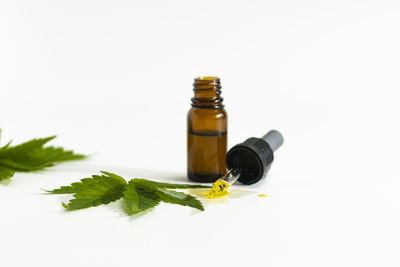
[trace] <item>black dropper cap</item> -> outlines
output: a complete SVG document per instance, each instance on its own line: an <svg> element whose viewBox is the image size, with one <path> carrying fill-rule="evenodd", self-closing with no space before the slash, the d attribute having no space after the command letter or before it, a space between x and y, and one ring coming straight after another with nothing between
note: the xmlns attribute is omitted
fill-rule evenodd
<svg viewBox="0 0 400 267"><path fill-rule="evenodd" d="M249 185L257 182L266 175L269 170L274 159L274 153L283 143L283 137L279 131L271 130L261 138L250 138L245 141L244 142L233 147L227 152L226 163L229 170L234 169L240 172L239 182Z"/></svg>

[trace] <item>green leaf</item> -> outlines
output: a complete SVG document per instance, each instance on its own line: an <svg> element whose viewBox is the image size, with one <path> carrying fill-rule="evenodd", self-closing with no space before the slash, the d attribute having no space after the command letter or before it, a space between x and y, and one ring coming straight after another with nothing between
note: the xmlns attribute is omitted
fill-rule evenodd
<svg viewBox="0 0 400 267"><path fill-rule="evenodd" d="M10 147L0 153L0 157L4 156L6 154L7 157L18 157L26 153L28 153L36 149L41 148L45 144L56 137L57 136L50 136L50 137L35 139L30 140L19 145L12 147Z"/></svg>
<svg viewBox="0 0 400 267"><path fill-rule="evenodd" d="M81 209L110 203L123 197L122 208L126 214L131 215L147 210L156 206L162 201L169 203L192 207L200 210L204 210L204 208L199 200L193 196L185 193L168 190L171 188L204 188L209 186L181 184L173 184L156 182L144 179L131 179L128 184L125 179L115 174L104 171L102 171L102 175L92 175L92 178L84 178L79 182L75 182L68 186L64 186L47 192L51 194L73 194L74 198L70 200L68 204L62 203L65 208L69 210Z"/></svg>
<svg viewBox="0 0 400 267"><path fill-rule="evenodd" d="M1 174L0 178L5 179L13 176L11 175L17 171L26 172L40 170L54 165L57 163L64 161L82 159L86 157L86 155L76 154L69 150L64 150L63 148L50 146L44 147L45 144L55 138L55 135L50 137L34 139L15 146L11 146L11 141L4 146L0 148L0 168L4 169Z"/></svg>
<svg viewBox="0 0 400 267"><path fill-rule="evenodd" d="M9 168L11 168L17 171L25 172L39 170L44 168L49 167L54 165L54 163L46 161L43 161L39 159L30 158L27 156L23 157L18 158L20 159L0 159L0 166L5 166Z"/></svg>
<svg viewBox="0 0 400 267"><path fill-rule="evenodd" d="M45 148L37 149L18 155L19 154L8 153L9 149L6 149L5 152L6 156L1 156L2 153L0 151L0 165L7 166L15 169L20 171L24 171L39 170L48 167L52 166L58 162L71 160L82 159L86 156L78 154L75 154L71 151L66 151L62 148L50 147Z"/></svg>
<svg viewBox="0 0 400 267"><path fill-rule="evenodd" d="M71 194L78 193L84 186L89 184L92 183L96 183L97 181L97 179L93 178L84 178L80 180L82 182L75 182L73 183L69 186L61 186L60 188L51 190L43 190L50 194Z"/></svg>
<svg viewBox="0 0 400 267"><path fill-rule="evenodd" d="M103 204L107 204L117 200L123 196L125 189L127 184L125 180L118 179L112 176L103 176L93 175L92 178L82 179L81 181L82 185L78 186L79 187L78 192L74 194L74 198L70 200L68 204L62 204L66 209L71 210L80 209L97 206ZM65 189L64 188L64 192L69 189L73 190L75 186L71 185L71 188Z"/></svg>
<svg viewBox="0 0 400 267"><path fill-rule="evenodd" d="M194 184L179 184L167 183L163 183L145 179L138 178L134 179L138 182L144 183L148 183L150 185L148 186L153 186L162 188L171 189L179 189L198 188L211 188L211 186L207 186Z"/></svg>
<svg viewBox="0 0 400 267"><path fill-rule="evenodd" d="M191 195L181 192L177 192L172 190L168 190L160 188L157 188L157 195L159 196L162 201L174 204L176 204L184 206L189 206L198 209L202 211L204 210L204 208L202 204L198 199Z"/></svg>
<svg viewBox="0 0 400 267"><path fill-rule="evenodd" d="M101 171L101 173L105 174L105 175L117 180L119 180L121 182L126 184L126 180L122 177L113 173L107 172L105 171Z"/></svg>
<svg viewBox="0 0 400 267"><path fill-rule="evenodd" d="M126 180L120 176L119 176L115 174L103 171L100 171L105 174L107 174L105 176L93 175L92 174L92 178L84 178L79 181L81 182L75 182L73 183L69 186L61 186L60 188L51 190L43 190L48 193L53 194L69 194L78 193L85 186L92 183L97 183L101 181L105 181L103 180L108 178L106 177L110 177L124 184L126 184Z"/></svg>
<svg viewBox="0 0 400 267"><path fill-rule="evenodd" d="M136 186L134 180L130 180L128 184L124 193L123 204L123 209L128 215L132 215L146 210L152 208L156 206L160 203L160 199L157 194L153 191L147 190Z"/></svg>
<svg viewBox="0 0 400 267"><path fill-rule="evenodd" d="M0 165L0 181L10 178L15 174L15 171L12 169L5 167L1 167Z"/></svg>
<svg viewBox="0 0 400 267"><path fill-rule="evenodd" d="M37 159L40 159L45 162L58 162L72 160L83 159L87 156L79 154L74 154L73 151L69 150L64 150L63 148L50 146L51 147L40 148L42 149L36 149L29 153L29 157Z"/></svg>
<svg viewBox="0 0 400 267"><path fill-rule="evenodd" d="M157 187L155 182L149 180L143 179L133 179L133 181L137 187L140 187L148 191L154 191L160 198L160 200L169 203L192 207L201 210L205 210L201 203L198 199L191 195L180 192L178 192L171 190L164 189L160 187ZM193 186L198 187L198 184ZM182 185L185 186L187 185Z"/></svg>

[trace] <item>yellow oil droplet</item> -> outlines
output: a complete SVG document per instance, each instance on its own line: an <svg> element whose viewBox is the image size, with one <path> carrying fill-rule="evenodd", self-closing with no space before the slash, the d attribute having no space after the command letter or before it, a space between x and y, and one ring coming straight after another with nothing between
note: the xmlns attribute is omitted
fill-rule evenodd
<svg viewBox="0 0 400 267"><path fill-rule="evenodd" d="M259 194L258 197L263 197L264 198L268 196L265 194Z"/></svg>
<svg viewBox="0 0 400 267"><path fill-rule="evenodd" d="M213 199L224 197L224 196L229 195L229 193L227 189L229 188L230 184L225 181L221 179L218 179L213 185L209 192L205 193L205 197Z"/></svg>

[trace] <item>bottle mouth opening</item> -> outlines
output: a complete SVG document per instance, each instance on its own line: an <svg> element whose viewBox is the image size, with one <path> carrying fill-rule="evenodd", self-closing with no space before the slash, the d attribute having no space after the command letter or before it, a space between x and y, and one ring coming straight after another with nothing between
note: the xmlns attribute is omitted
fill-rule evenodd
<svg viewBox="0 0 400 267"><path fill-rule="evenodd" d="M201 77L196 77L195 80L211 81L218 80L219 80L219 77L213 76L199 76Z"/></svg>

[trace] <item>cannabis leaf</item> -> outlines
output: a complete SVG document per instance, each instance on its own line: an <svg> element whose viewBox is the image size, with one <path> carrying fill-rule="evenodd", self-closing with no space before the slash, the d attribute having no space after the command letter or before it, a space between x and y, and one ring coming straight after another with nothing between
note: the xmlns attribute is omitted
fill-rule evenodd
<svg viewBox="0 0 400 267"><path fill-rule="evenodd" d="M158 194L160 197L162 201L174 204L177 204L185 206L189 206L203 211L204 209L201 202L196 198L190 194L186 194L182 192L178 192L171 190L167 190L160 188L158 188Z"/></svg>
<svg viewBox="0 0 400 267"><path fill-rule="evenodd" d="M44 147L45 144L55 138L54 136L44 138L34 139L15 146L11 146L11 141L4 146L0 148L0 181L12 177L15 172L26 172L40 170L52 166L57 163L64 161L82 159L86 156L79 154L74 154L73 151L64 150L63 148L50 146Z"/></svg>
<svg viewBox="0 0 400 267"><path fill-rule="evenodd" d="M60 188L49 191L45 191L51 194L75 194L68 204L62 203L67 210L73 210L97 206L103 204L107 204L122 198L122 207L127 215L132 215L147 210L156 206L162 201L169 203L192 207L201 210L205 210L200 201L193 196L182 192L178 192L170 189L203 188L210 188L209 186L182 184L174 184L157 182L145 179L134 178L127 183L125 179L113 173L102 171L102 175L94 175L90 178L83 178L79 182L75 182L68 186L61 186Z"/></svg>
<svg viewBox="0 0 400 267"><path fill-rule="evenodd" d="M63 205L66 209L70 210L86 208L96 206L103 204L107 204L116 200L122 197L127 183L123 178L116 175L105 172L102 173L106 175L93 175L92 178L86 179L82 179L80 184L74 186L77 191L74 195L74 198L70 200L68 204L63 203Z"/></svg>
<svg viewBox="0 0 400 267"><path fill-rule="evenodd" d="M203 206L202 206L201 202L191 195L180 192L175 192L177 191L163 189L162 187L167 188L206 188L209 186L189 185L172 184L164 183L159 183L143 179L133 179L132 181L139 187L146 189L149 191L153 191L162 201L169 203L192 207L200 210L204 210Z"/></svg>
<svg viewBox="0 0 400 267"><path fill-rule="evenodd" d="M160 197L152 190L147 190L140 187L141 186L137 187L135 181L131 180L128 184L125 193L124 191L123 206L124 211L129 215L132 215L148 209L152 208L156 206L160 203Z"/></svg>
<svg viewBox="0 0 400 267"><path fill-rule="evenodd" d="M69 186L61 186L60 188L51 190L50 191L46 190L43 190L47 192L47 193L54 194L69 194L78 193L83 187L83 186L93 182L96 182L95 178L84 178L80 180L82 182L75 182L73 183Z"/></svg>
<svg viewBox="0 0 400 267"><path fill-rule="evenodd" d="M69 186L61 186L60 188L51 190L43 190L48 193L53 194L71 194L80 192L84 187L89 185L90 184L95 183L99 183L103 181L110 183L114 181L118 183L119 182L123 184L127 184L126 183L125 179L115 174L110 173L105 171L100 171L105 175L94 175L93 174L91 178L84 178L79 181L81 182L75 182L73 183ZM113 179L115 179L110 181L109 178Z"/></svg>
<svg viewBox="0 0 400 267"><path fill-rule="evenodd" d="M210 188L210 186L196 185L198 184L192 185L194 184L181 184L165 183L157 182L150 180L145 179L135 178L136 183L145 183L149 185L149 186L153 186L162 188L173 189L179 189L198 188Z"/></svg>

